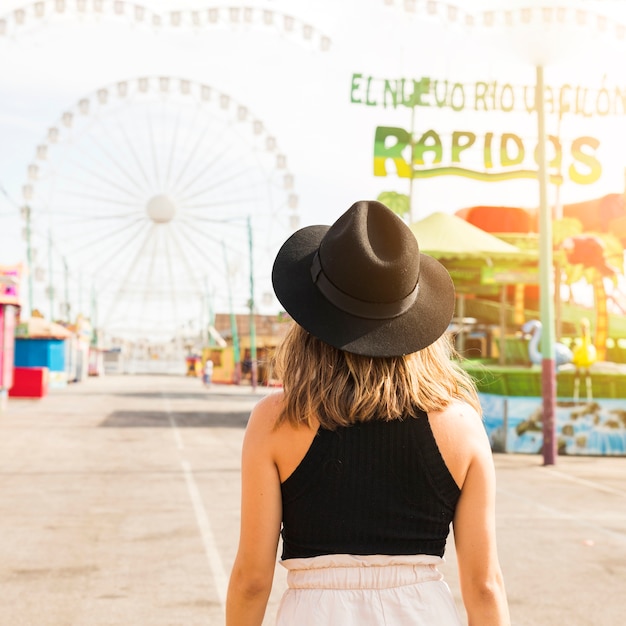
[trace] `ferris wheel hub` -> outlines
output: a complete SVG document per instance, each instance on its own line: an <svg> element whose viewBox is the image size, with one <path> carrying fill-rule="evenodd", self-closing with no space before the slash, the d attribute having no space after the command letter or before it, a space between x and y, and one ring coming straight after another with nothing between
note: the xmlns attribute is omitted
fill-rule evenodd
<svg viewBox="0 0 626 626"><path fill-rule="evenodd" d="M154 196L147 202L146 211L151 220L156 223L167 223L173 219L177 211L176 203L166 194L159 194Z"/></svg>

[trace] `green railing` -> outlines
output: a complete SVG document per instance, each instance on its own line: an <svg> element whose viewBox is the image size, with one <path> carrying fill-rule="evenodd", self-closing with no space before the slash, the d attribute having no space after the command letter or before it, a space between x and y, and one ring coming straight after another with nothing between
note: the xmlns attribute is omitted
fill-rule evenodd
<svg viewBox="0 0 626 626"><path fill-rule="evenodd" d="M461 362L464 369L470 373L476 382L479 392L505 396L516 396L541 397L541 370L538 366L532 367L501 367L494 364L477 361L468 360ZM591 376L593 396L597 398L626 398L626 373L620 372L593 372ZM557 398L572 398L574 394L574 389L576 374L573 370L557 372ZM580 393L582 397L586 394L585 382L583 373L580 383Z"/></svg>

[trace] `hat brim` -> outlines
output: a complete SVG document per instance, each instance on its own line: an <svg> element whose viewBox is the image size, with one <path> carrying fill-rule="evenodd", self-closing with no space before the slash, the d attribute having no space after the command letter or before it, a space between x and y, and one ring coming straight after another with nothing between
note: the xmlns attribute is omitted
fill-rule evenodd
<svg viewBox="0 0 626 626"><path fill-rule="evenodd" d="M324 342L347 352L374 357L387 357L404 355L421 350L436 341L447 329L454 313L455 295L453 282L446 268L433 257L420 253L419 291L414 304L404 313L397 317L383 320L362 318L342 311L328 301L314 284L311 273L312 260L330 226L310 226L301 229L292 235L279 250L273 266L272 281L277 298L293 319L307 331ZM346 257L345 262L350 263L351 259Z"/></svg>

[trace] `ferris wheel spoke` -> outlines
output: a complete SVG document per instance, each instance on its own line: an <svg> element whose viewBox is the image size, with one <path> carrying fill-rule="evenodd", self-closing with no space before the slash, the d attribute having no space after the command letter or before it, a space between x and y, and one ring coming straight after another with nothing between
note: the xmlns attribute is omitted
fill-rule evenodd
<svg viewBox="0 0 626 626"><path fill-rule="evenodd" d="M198 148L200 144L203 140L209 130L207 126L200 136L198 136L196 141L192 149L188 153L187 159L186 159L178 173L172 187L178 189L181 180L187 173L188 169L193 161Z"/></svg>
<svg viewBox="0 0 626 626"><path fill-rule="evenodd" d="M152 249L146 275L141 282L147 287L143 292L141 302L139 306L139 318L145 320L147 317L145 313L148 307L149 294L151 296L151 285L153 285L153 277L156 263L155 262L159 254L159 234L161 234L159 230L154 229L152 239Z"/></svg>
<svg viewBox="0 0 626 626"><path fill-rule="evenodd" d="M139 205L138 199L130 200L122 198L116 198L106 195L106 190L92 185L84 184L84 181L74 179L73 177L67 175L63 175L58 177L64 185L59 187L56 192L61 193L65 196L81 197L91 200L97 200L99 204L114 204L131 207ZM85 210L85 203L80 202L79 206L81 210ZM65 200L64 204L67 204L67 200ZM60 210L58 214L63 213Z"/></svg>
<svg viewBox="0 0 626 626"><path fill-rule="evenodd" d="M240 259L244 256L243 251L247 249L247 240L240 239L238 245L233 245L233 237L223 237L211 236L206 233L198 233L188 224L178 222L178 225L183 233L187 235L186 243L197 253L200 258L207 261L208 266L210 266L217 276L224 276L224 268L222 264L217 261L215 255L211 255L207 246L200 245L192 238L190 233L204 235L203 238L209 242L212 249L224 249L236 258ZM225 280L231 280L229 275Z"/></svg>
<svg viewBox="0 0 626 626"><path fill-rule="evenodd" d="M97 221L124 220L129 218L136 217L137 215L136 211L128 213L101 215L91 215L87 218L84 214L81 214L64 211L62 212L55 212L55 216L62 215L76 219L67 219L63 221L63 226L68 226L80 224L84 224L87 219L90 221ZM139 219L143 219L143 217Z"/></svg>
<svg viewBox="0 0 626 626"><path fill-rule="evenodd" d="M213 187L232 185L232 181L240 178L248 184L250 180L258 180L266 177L260 176L259 165L256 161L254 152L246 153L243 157L233 153L234 148L232 144L204 159L197 159L201 163L207 162L194 177L184 186L183 191L189 190L199 182L206 184L206 180L211 181Z"/></svg>
<svg viewBox="0 0 626 626"><path fill-rule="evenodd" d="M201 146L204 139L211 128L211 124L207 123L202 132L194 139L192 147L188 152L188 156L180 170L173 186L177 189L190 166L194 161L197 153ZM220 135L217 136L211 139L211 147L218 145L221 141L225 131L222 128ZM218 158L217 156L214 161Z"/></svg>
<svg viewBox="0 0 626 626"><path fill-rule="evenodd" d="M185 241L187 245L195 251L203 260L207 261L210 266L217 271L220 271L220 267L216 262L214 256L210 255L208 251L202 247L198 245L194 239L195 235L204 235L212 244L221 245L220 240L205 233L196 231L189 225L184 222L178 222L177 225L182 235L186 235ZM176 244L178 251L182 253L183 249L178 240L179 233L173 231L172 236L173 240ZM186 254L184 259L187 259Z"/></svg>
<svg viewBox="0 0 626 626"><path fill-rule="evenodd" d="M135 147L134 142L130 139L127 127L130 125L133 132L136 132L136 126L133 122L122 118L118 118L114 127L110 129L104 124L104 120L97 117L96 121L107 141L111 143L115 156L115 164L122 169L127 180L130 180L141 196L145 195L149 191L151 186L151 182L145 170ZM128 158L122 166L120 155L124 155Z"/></svg>
<svg viewBox="0 0 626 626"><path fill-rule="evenodd" d="M211 189L226 185L239 178L248 180L255 171L258 178L258 163L251 164L252 152L242 155L234 153L236 145L232 141L226 142L217 150L217 141L212 141L211 146L211 153L199 156L195 162L200 164L200 169L194 174L190 173L186 182L178 191L182 195L189 191L193 191L193 187L199 183L203 183L207 180L215 181L212 185ZM227 193L231 193L231 187L227 187Z"/></svg>
<svg viewBox="0 0 626 626"><path fill-rule="evenodd" d="M254 213L254 208L259 200L258 196L253 195L232 198L221 200L212 200L200 203L186 204L180 204L190 216L199 219L204 219L207 221L214 221L216 218L207 217L202 214L208 211L213 211L217 209L239 207L239 212L232 214L229 219L242 219ZM203 213L198 215L198 210Z"/></svg>
<svg viewBox="0 0 626 626"><path fill-rule="evenodd" d="M204 128L204 131L208 131L212 126L212 120L207 117L205 108L200 105L193 106L193 115L190 119L187 128L184 139L182 141L181 148L178 153L188 153L191 145L195 142L199 134L197 130L198 127Z"/></svg>
<svg viewBox="0 0 626 626"><path fill-rule="evenodd" d="M217 206L224 203L228 205L254 203L258 202L258 191L267 188L263 181L255 179L253 170L246 169L233 173L224 169L212 177L209 185L188 194L180 198L181 205L190 208L201 208L205 206ZM201 198L204 194L208 199L201 203L190 203L195 199ZM249 192L255 194L250 197Z"/></svg>
<svg viewBox="0 0 626 626"><path fill-rule="evenodd" d="M119 246L112 248L109 254L95 269L90 272L93 277L99 276L102 270L111 266L111 262L121 257L123 253L127 252L131 245L139 240L151 226L143 219L138 228L134 229L129 237L127 237L121 242ZM86 244L78 250L82 251L90 246ZM110 239L116 235L113 233L109 233L108 238ZM122 231L126 233L129 229L126 226Z"/></svg>
<svg viewBox="0 0 626 626"><path fill-rule="evenodd" d="M220 225L224 227L231 227L235 230L240 231L244 222L248 217L248 213L243 213L237 214L230 210L226 213L221 211L212 217L205 214L199 214L186 211L180 217L181 219L202 221ZM200 209L209 209L227 207L239 204L239 201L233 200L232 202L226 201L221 202L217 201L196 206Z"/></svg>
<svg viewBox="0 0 626 626"><path fill-rule="evenodd" d="M155 177L154 180L159 187L161 183L161 178L159 168L156 144L155 143L154 131L149 111L146 111L145 119L147 124L148 129L148 133L150 145L150 152L152 159L152 163Z"/></svg>
<svg viewBox="0 0 626 626"><path fill-rule="evenodd" d="M225 169L223 165L225 158L233 149L233 147L225 144L220 150L211 155L209 159L205 159L199 156L194 162L205 163L197 173L193 174L189 172L189 179L183 184L180 179L181 179L183 174L187 174L186 170L180 173L182 174L176 182L183 186L177 188L179 193L183 193L195 184L200 179L208 173L212 169L218 165ZM236 157L231 158L231 162L236 161ZM217 142L214 142L212 148L214 149Z"/></svg>
<svg viewBox="0 0 626 626"><path fill-rule="evenodd" d="M144 192L152 187L152 183L146 171L134 145L129 136L126 128L120 123L118 127L123 138L127 149L133 161L145 183L147 187L143 188L135 181L135 183L142 192Z"/></svg>
<svg viewBox="0 0 626 626"><path fill-rule="evenodd" d="M202 134L204 138L212 125L210 120L203 124L200 132L195 131L198 125L198 121L201 116L201 107L196 107L192 118L187 125L187 130L184 137L181 142L180 148L176 150L176 154L189 155L192 146ZM176 161L173 161L171 169L171 175L168 180L172 187L176 186L178 181L182 174L179 172L174 182L171 181L176 169ZM187 158L183 165L183 170L187 165ZM173 150L170 155L174 156Z"/></svg>
<svg viewBox="0 0 626 626"><path fill-rule="evenodd" d="M198 270L190 263L188 252L185 246L181 245L179 238L179 234L175 228L170 231L172 242L182 261L189 273L189 277L194 284L196 293L202 293L202 287L197 278ZM196 249L197 249L196 243L192 243L192 239L190 237L185 243L190 245ZM208 261L212 263L211 258L206 256L206 252L202 251L203 254Z"/></svg>
<svg viewBox="0 0 626 626"><path fill-rule="evenodd" d="M252 212L251 208L258 199L256 196L239 197L226 200L216 200L198 203L188 204L181 203L180 207L188 212L189 216L198 219L209 222L220 221L220 218L208 217L205 215L207 211L213 211L217 209L221 209L231 207L242 207L242 213L232 215L229 219L242 219ZM199 215L198 211L202 212Z"/></svg>
<svg viewBox="0 0 626 626"><path fill-rule="evenodd" d="M119 281L119 287L112 298L112 302L105 319L105 325L111 318L113 314L119 305L119 302L123 300L122 296L132 278L138 270L138 261L145 252L153 238L157 225L153 224L141 244L138 248L136 253L129 264L127 272Z"/></svg>
<svg viewBox="0 0 626 626"><path fill-rule="evenodd" d="M247 234L244 234L243 225L230 222L211 220L205 220L214 224L218 224L222 227L218 230L213 228L209 233L200 227L191 220L182 218L178 223L187 233L192 234L197 238L209 242L211 245L226 246L228 250L240 256L247 247L248 243ZM196 248L201 254L206 255L204 249L196 244ZM236 246L232 246L230 242L237 242Z"/></svg>
<svg viewBox="0 0 626 626"><path fill-rule="evenodd" d="M120 227L106 229L106 226L98 225L98 227L87 232L83 228L81 236L81 245L71 250L76 255L86 250L92 250L103 245L111 239L117 238L120 235L127 232L132 228L135 235L141 228L134 228L146 222L143 218L136 218L135 220Z"/></svg>
<svg viewBox="0 0 626 626"><path fill-rule="evenodd" d="M125 206L136 207L138 203L126 201L113 199L102 196L98 196L86 193L81 193L81 192L65 190L64 193L69 196L73 197L86 199L90 200L94 200L100 203L105 204L112 204L116 205Z"/></svg>
<svg viewBox="0 0 626 626"><path fill-rule="evenodd" d="M167 273L169 279L171 298L170 302L174 319L180 319L179 312L179 308L177 295L177 291L175 288L176 282L176 273L172 262L173 256L170 251L171 238L171 233L168 233L170 236L164 238L164 247L166 263Z"/></svg>
<svg viewBox="0 0 626 626"><path fill-rule="evenodd" d="M172 138L170 142L170 148L166 171L165 180L165 184L168 188L171 180L172 168L174 163L179 136L180 120L181 113L179 109L177 114L173 132Z"/></svg>
<svg viewBox="0 0 626 626"><path fill-rule="evenodd" d="M200 228L195 224L192 224L187 220L181 218L178 222L178 225L181 231L185 231L188 235L192 233L196 236L206 240L214 244L219 244L226 233L220 231L219 233L213 229L210 229L217 234L210 234ZM195 249L200 252L203 256L206 256L206 252L194 242L190 245L197 247ZM236 231L231 231L231 234L237 235Z"/></svg>
<svg viewBox="0 0 626 626"><path fill-rule="evenodd" d="M136 180L120 163L118 158L116 158L114 154L111 154L110 150L99 141L97 137L91 136L90 139L107 159L110 164L112 164L116 171L138 188L139 191L143 193L144 191ZM108 136L107 140L111 140Z"/></svg>
<svg viewBox="0 0 626 626"><path fill-rule="evenodd" d="M105 189L115 189L120 192L135 199L139 199L140 195L135 191L126 187L98 171L91 169L85 165L85 160L78 161L73 159L68 159L68 163L72 165L77 169L87 173L94 179L102 183ZM78 180L72 178L67 175L63 177L67 180L72 180L83 186L91 187L95 189L101 189L98 185L88 182L88 180L82 177Z"/></svg>
<svg viewBox="0 0 626 626"><path fill-rule="evenodd" d="M213 194L214 192L222 187L227 186L227 193L230 195L233 188L239 191L250 189L248 171L238 171L219 179L213 179L209 186L199 190L190 195L180 197L182 203L196 198L205 194ZM240 180L245 181L245 185L233 186L235 185L228 186L230 184ZM199 176L205 174L211 168L207 168L206 172L201 172ZM256 186L259 187L258 183Z"/></svg>

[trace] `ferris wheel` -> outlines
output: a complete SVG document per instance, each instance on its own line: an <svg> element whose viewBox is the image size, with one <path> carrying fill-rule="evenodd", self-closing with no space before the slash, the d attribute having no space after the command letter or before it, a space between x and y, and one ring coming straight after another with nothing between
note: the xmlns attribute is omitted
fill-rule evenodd
<svg viewBox="0 0 626 626"><path fill-rule="evenodd" d="M280 243L299 225L293 175L288 171L286 158L264 124L242 104L209 85L171 76L148 76L107 85L80 99L47 133L28 169L23 192L33 243L39 253L39 264L48 257L47 296L40 294L39 299L62 292L62 270L69 274L71 309L76 313L84 310L90 289L96 296L98 325L114 336L170 337L180 335L183 325L189 333L208 310L227 311L269 303L271 263Z"/></svg>

